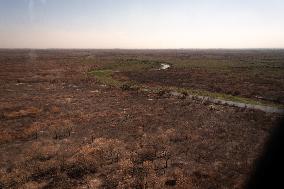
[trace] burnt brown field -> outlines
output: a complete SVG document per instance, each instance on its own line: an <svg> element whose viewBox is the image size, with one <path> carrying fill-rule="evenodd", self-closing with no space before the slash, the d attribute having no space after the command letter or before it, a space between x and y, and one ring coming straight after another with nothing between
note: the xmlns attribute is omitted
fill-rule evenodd
<svg viewBox="0 0 284 189"><path fill-rule="evenodd" d="M239 101L267 104L279 107L283 107L284 81L284 50L103 50L0 50L0 188L174 188L243 188L257 158L262 151L265 142L273 128L282 115L247 109L219 105L186 97L190 92ZM188 89L182 96L168 95L167 91L173 88ZM159 70L161 62L172 66L166 70Z"/></svg>

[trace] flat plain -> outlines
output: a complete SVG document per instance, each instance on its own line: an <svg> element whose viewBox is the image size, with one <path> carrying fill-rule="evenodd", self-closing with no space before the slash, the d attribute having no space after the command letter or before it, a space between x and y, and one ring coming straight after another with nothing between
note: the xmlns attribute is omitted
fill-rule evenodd
<svg viewBox="0 0 284 189"><path fill-rule="evenodd" d="M9 50L1 49L0 55L0 188L242 188L254 166L254 162L261 153L264 145L274 126L283 115L251 109L218 104L193 97L204 96L212 98L273 107L281 109L284 105L284 50L69 50ZM169 65L168 69L162 69L163 64Z"/></svg>

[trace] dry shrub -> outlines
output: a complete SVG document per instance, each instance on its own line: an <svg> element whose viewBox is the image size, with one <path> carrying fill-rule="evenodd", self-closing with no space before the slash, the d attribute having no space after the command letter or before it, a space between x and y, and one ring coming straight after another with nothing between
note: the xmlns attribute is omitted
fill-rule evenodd
<svg viewBox="0 0 284 189"><path fill-rule="evenodd" d="M119 140L115 139L97 138L90 144L83 146L81 150L75 156L68 160L69 164L71 163L76 164L80 164L84 166L86 170L92 168L97 168L98 172L103 173L107 175L104 179L99 181L97 180L91 182L91 177L88 182L88 186L92 186L95 188L99 186L106 187L129 188L134 188L139 185L140 186L142 178L138 178L135 172L138 168L132 160L132 157L137 155L128 150L123 142ZM91 173L91 171L88 172Z"/></svg>
<svg viewBox="0 0 284 189"><path fill-rule="evenodd" d="M9 131L1 131L0 134L0 143L3 143L12 141L18 139L25 139L30 137L37 138L40 130L44 127L46 126L40 123L36 122L28 126L26 126L24 127L22 132L17 132L13 130Z"/></svg>
<svg viewBox="0 0 284 189"><path fill-rule="evenodd" d="M46 125L36 122L34 123L33 123L29 126L24 128L23 135L25 137L33 137L37 138L40 130Z"/></svg>
<svg viewBox="0 0 284 189"><path fill-rule="evenodd" d="M116 139L97 138L92 143L82 147L82 148L76 156L75 158L79 158L85 161L89 161L90 162L95 160L98 165L101 166L114 163L114 162L118 162L119 157L121 157L125 151L125 147L123 143L120 141Z"/></svg>
<svg viewBox="0 0 284 189"><path fill-rule="evenodd" d="M0 175L0 182L7 188L16 187L22 186L22 188L41 188L46 185L57 186L61 183L68 184L68 177L66 176L66 172L63 161L64 159L58 156L62 156L61 151L61 144L56 141L52 140L48 140L44 141L35 141L31 144L29 148L23 151L24 156L16 164L12 165L12 169L10 171L6 171L6 174ZM52 180L50 184L49 182Z"/></svg>
<svg viewBox="0 0 284 189"><path fill-rule="evenodd" d="M58 121L58 120L52 124L52 125L49 129L50 133L51 133L53 138L56 139L60 139L58 140L63 139L69 137L70 137L71 133L72 130L74 126L72 122L69 120L62 120Z"/></svg>
<svg viewBox="0 0 284 189"><path fill-rule="evenodd" d="M156 182L159 178L156 173L155 166L153 162L154 161L144 161L143 164L143 166L147 173L147 175L145 179L145 185L150 188L153 188L154 187Z"/></svg>
<svg viewBox="0 0 284 189"><path fill-rule="evenodd" d="M16 134L15 132L1 131L0 134L1 138L0 136L0 143L3 143L15 140L16 138Z"/></svg>
<svg viewBox="0 0 284 189"><path fill-rule="evenodd" d="M133 168L134 166L134 164L132 160L130 159L128 159L124 158L120 160L119 163L120 168L125 174L128 173L124 171L127 171Z"/></svg>
<svg viewBox="0 0 284 189"><path fill-rule="evenodd" d="M61 110L60 109L58 106L52 106L50 110L52 113L60 113Z"/></svg>
<svg viewBox="0 0 284 189"><path fill-rule="evenodd" d="M39 189L43 188L48 184L45 182L36 182L33 181L29 182L18 188L23 189Z"/></svg>
<svg viewBox="0 0 284 189"><path fill-rule="evenodd" d="M28 107L30 108L23 109L21 110L8 113L4 113L4 117L5 117L9 119L13 119L27 116L34 116L41 112L41 110L35 107Z"/></svg>
<svg viewBox="0 0 284 189"><path fill-rule="evenodd" d="M5 188L11 188L18 185L26 182L30 173L29 173L24 169L23 169L19 166L14 166L13 170L10 172L5 171L1 171L0 178L0 182L4 189Z"/></svg>
<svg viewBox="0 0 284 189"><path fill-rule="evenodd" d="M143 163L143 166L148 173L147 176L144 181L146 187L149 188L166 188L170 187L183 188L185 189L190 188L195 188L191 177L183 173L181 169L175 168L171 168L165 169L163 173L158 173L156 167L156 165L151 161L147 161Z"/></svg>
<svg viewBox="0 0 284 189"><path fill-rule="evenodd" d="M47 140L43 140L45 141L36 141L32 143L30 148L27 149L26 154L29 154L30 157L34 159L36 159L42 161L49 159L55 156L57 156L56 155L60 149L60 144L58 144L53 141Z"/></svg>
<svg viewBox="0 0 284 189"><path fill-rule="evenodd" d="M87 181L87 187L90 189L97 189L101 187L102 185L102 181L101 180L97 178L94 178Z"/></svg>
<svg viewBox="0 0 284 189"><path fill-rule="evenodd" d="M80 121L89 122L93 117L92 113L80 112L78 112L77 116L76 114L77 117Z"/></svg>

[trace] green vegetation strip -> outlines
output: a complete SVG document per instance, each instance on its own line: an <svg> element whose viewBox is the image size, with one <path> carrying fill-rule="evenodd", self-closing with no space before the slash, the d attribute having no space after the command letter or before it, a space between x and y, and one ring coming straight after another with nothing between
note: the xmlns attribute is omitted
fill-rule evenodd
<svg viewBox="0 0 284 189"><path fill-rule="evenodd" d="M134 81L129 81L125 82L114 79L113 76L115 72L134 71L144 71L155 68L158 69L163 62L146 60L128 59L126 60L118 60L117 62L103 66L101 69L95 70L90 71L89 74L93 76L100 82L107 85L119 88L124 88L142 90L147 90L150 92L157 92L165 90L168 91L175 91L188 94L195 96L200 96L229 101L254 105L266 106L283 109L284 107L283 105L269 102L261 100L257 100L253 99L230 95L222 93L216 93L202 90L186 88L170 87L151 87L133 82Z"/></svg>
<svg viewBox="0 0 284 189"><path fill-rule="evenodd" d="M111 70L93 70L95 71L90 71L89 74L93 75L97 80L104 84L115 87L120 88L125 88L126 85L129 88L141 90L147 90L150 92L158 93L160 91L176 91L180 93L194 95L192 96L197 96L210 97L216 99L224 100L229 101L248 104L252 105L256 105L267 106L283 109L284 107L283 105L275 104L269 102L256 100L242 97L229 95L221 93L214 93L206 91L193 89L186 88L168 87L150 87L145 85L139 84L132 82L123 82L115 79L111 76L115 73Z"/></svg>
<svg viewBox="0 0 284 189"><path fill-rule="evenodd" d="M98 81L104 84L117 87L122 85L123 83L123 82L113 79L112 74L113 76L113 71L111 70L92 70L94 71L90 71L89 74L94 76Z"/></svg>
<svg viewBox="0 0 284 189"><path fill-rule="evenodd" d="M121 86L126 84L135 85L134 82L122 82L118 80L117 80L112 77L115 72L137 71L144 71L152 69L156 69L160 68L160 67L163 62L147 60L129 59L123 60L125 59L119 59L115 61L115 62L101 66L101 68L97 70L93 70L89 72L89 74L95 76L96 79L102 83L108 85L117 87L121 87Z"/></svg>

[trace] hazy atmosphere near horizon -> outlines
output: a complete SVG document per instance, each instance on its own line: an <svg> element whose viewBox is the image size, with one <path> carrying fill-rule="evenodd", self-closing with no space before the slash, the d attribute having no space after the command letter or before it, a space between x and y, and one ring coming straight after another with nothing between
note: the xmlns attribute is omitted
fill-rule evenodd
<svg viewBox="0 0 284 189"><path fill-rule="evenodd" d="M186 0L83 0L0 0L0 48L284 48L284 2L280 0Z"/></svg>

